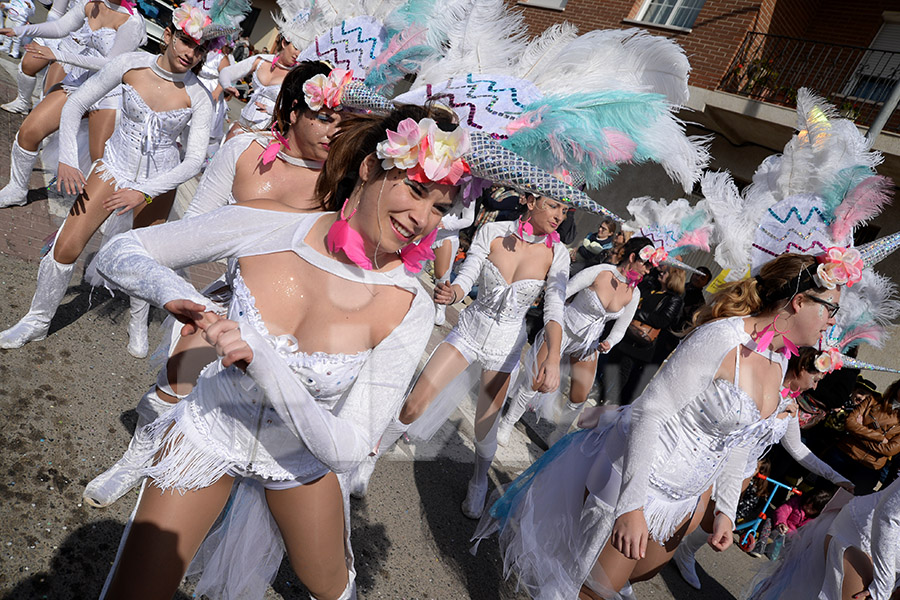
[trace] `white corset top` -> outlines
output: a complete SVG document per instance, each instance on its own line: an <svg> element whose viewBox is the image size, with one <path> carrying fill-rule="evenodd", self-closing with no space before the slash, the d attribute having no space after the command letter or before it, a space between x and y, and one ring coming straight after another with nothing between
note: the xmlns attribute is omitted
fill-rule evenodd
<svg viewBox="0 0 900 600"><path fill-rule="evenodd" d="M255 300L243 279L235 261L234 272L230 279L234 295L230 310L232 318L248 321L258 331L269 340L284 358L290 367L300 378L302 383L316 400L333 407L344 393L353 385L360 370L372 351L367 350L354 354L330 354L323 352L306 353L299 351L296 338L290 335L275 336L270 334L255 305Z"/></svg>
<svg viewBox="0 0 900 600"><path fill-rule="evenodd" d="M492 315L495 321L502 323L520 323L529 308L537 298L545 284L545 280L527 279L519 280L509 284L496 266L489 259L485 261L479 277L477 301L473 304L478 305L480 311L485 311Z"/></svg>
<svg viewBox="0 0 900 600"><path fill-rule="evenodd" d="M79 30L71 34L71 39L77 43L84 51L81 53L97 56L107 56L111 50L115 41L117 33L116 29L108 27L102 27L95 30L91 29L90 24L86 21Z"/></svg>
<svg viewBox="0 0 900 600"><path fill-rule="evenodd" d="M586 350L594 340L598 339L602 332L607 321L617 319L624 311L627 305L623 305L620 310L612 313L608 312L593 289L588 287L575 294L564 310L564 325L583 344L578 348Z"/></svg>
<svg viewBox="0 0 900 600"><path fill-rule="evenodd" d="M139 93L128 84L121 84L123 89L121 119L108 143L113 149L123 149L123 152L116 152L117 159L127 161L128 173L135 180L152 177L165 162L165 168L172 168L180 162L176 144L177 138L190 120L192 112L190 107L161 112L155 112L149 108Z"/></svg>
<svg viewBox="0 0 900 600"><path fill-rule="evenodd" d="M267 85L262 84L258 76L259 69L266 68L271 64L267 62L262 62L252 75L253 89L248 105L255 101L259 101L265 104L274 105L281 88L281 82L275 84Z"/></svg>

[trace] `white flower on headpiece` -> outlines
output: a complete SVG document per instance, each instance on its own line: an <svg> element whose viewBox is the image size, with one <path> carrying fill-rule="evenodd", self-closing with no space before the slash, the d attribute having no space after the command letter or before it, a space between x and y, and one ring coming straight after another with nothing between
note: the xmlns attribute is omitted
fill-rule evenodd
<svg viewBox="0 0 900 600"><path fill-rule="evenodd" d="M833 289L840 284L850 287L861 280L864 265L859 251L853 248L830 247L825 254L817 259L821 262L817 267L814 279L822 288Z"/></svg>
<svg viewBox="0 0 900 600"><path fill-rule="evenodd" d="M822 373L829 373L835 370L842 368L843 364L843 359L841 353L837 350L833 348L829 348L821 353L816 359L814 363L817 370Z"/></svg>
<svg viewBox="0 0 900 600"><path fill-rule="evenodd" d="M387 129L387 140L379 143L376 148L376 156L382 160L382 168L388 170L395 168L407 170L410 179L421 182L430 181L455 185L463 175L470 170L461 157L470 150L470 142L467 132L459 126L449 133L440 129L434 120L426 118L417 123L413 119L409 118L400 122L396 132Z"/></svg>
<svg viewBox="0 0 900 600"><path fill-rule="evenodd" d="M650 262L653 266L657 266L668 258L668 252L662 247L657 248L649 245L642 248L639 254L640 259L645 262Z"/></svg>
<svg viewBox="0 0 900 600"><path fill-rule="evenodd" d="M201 38L203 28L211 23L211 18L203 12L200 8L183 4L173 11L173 22L178 29L196 41Z"/></svg>
<svg viewBox="0 0 900 600"><path fill-rule="evenodd" d="M333 69L329 75L317 74L306 81L303 86L304 97L307 105L312 111L318 111L324 106L337 111L341 109L342 96L346 85L352 80L353 70Z"/></svg>

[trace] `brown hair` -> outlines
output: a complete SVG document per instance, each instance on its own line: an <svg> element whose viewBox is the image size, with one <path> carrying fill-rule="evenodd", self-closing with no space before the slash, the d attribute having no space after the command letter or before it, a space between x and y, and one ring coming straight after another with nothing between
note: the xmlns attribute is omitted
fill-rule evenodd
<svg viewBox="0 0 900 600"><path fill-rule="evenodd" d="M338 210L358 183L360 166L367 157L375 152L378 143L387 139L386 130L396 130L400 122L408 118L418 121L424 118L432 118L442 130L452 130L456 125L455 113L437 106L400 105L388 114L349 115L341 120L337 134L331 141L329 153L316 185L316 196L325 210Z"/></svg>
<svg viewBox="0 0 900 600"><path fill-rule="evenodd" d="M204 42L198 45L203 47L203 53L201 58L195 66L190 69L193 74L198 75L202 69L205 62L208 51L207 42ZM176 36L182 36L191 39L191 38L179 30L171 23L165 27L165 30L169 31L173 41ZM166 53L167 45L163 41L159 42L160 54Z"/></svg>
<svg viewBox="0 0 900 600"><path fill-rule="evenodd" d="M900 379L890 384L880 399L874 394L876 401L880 401L883 409L887 411L891 411L891 404L894 399L897 398L900 393Z"/></svg>
<svg viewBox="0 0 900 600"><path fill-rule="evenodd" d="M822 352L812 347L800 347L796 356L792 356L788 363L787 372L798 378L804 372L812 373L814 374L820 372L815 365L816 360Z"/></svg>
<svg viewBox="0 0 900 600"><path fill-rule="evenodd" d="M319 74L328 75L332 70L330 66L323 62L317 61L304 61L299 63L287 74L282 82L275 104L272 121L281 135L286 135L290 125L292 113L302 113L309 109L305 99L303 88L304 84L312 77Z"/></svg>
<svg viewBox="0 0 900 600"><path fill-rule="evenodd" d="M711 302L700 309L695 315L693 322L694 327L716 319L774 311L786 305L798 293L809 291L824 292L825 288L818 287L813 283L808 268L816 264L815 258L808 255L787 253L779 256L764 265L757 276L725 285L713 298Z"/></svg>

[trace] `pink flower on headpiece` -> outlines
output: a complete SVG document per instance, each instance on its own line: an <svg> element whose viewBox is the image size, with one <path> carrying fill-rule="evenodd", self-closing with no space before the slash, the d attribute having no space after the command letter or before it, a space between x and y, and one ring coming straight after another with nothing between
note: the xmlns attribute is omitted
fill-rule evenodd
<svg viewBox="0 0 900 600"><path fill-rule="evenodd" d="M825 255L818 258L819 264L816 271L817 283L828 289L833 289L838 285L845 285L849 287L860 281L864 265L859 251L854 248L831 247L826 251Z"/></svg>
<svg viewBox="0 0 900 600"><path fill-rule="evenodd" d="M668 258L668 252L662 247L657 248L649 245L641 249L639 256L640 259L645 262L649 262L656 267Z"/></svg>
<svg viewBox="0 0 900 600"><path fill-rule="evenodd" d="M830 373L843 367L843 358L840 352L833 348L829 348L821 353L816 359L814 364L817 370L822 373Z"/></svg>
<svg viewBox="0 0 900 600"><path fill-rule="evenodd" d="M173 22L178 29L199 43L202 35L202 30L212 22L211 18L207 15L198 7L183 4L173 11Z"/></svg>
<svg viewBox="0 0 900 600"><path fill-rule="evenodd" d="M442 131L432 119L426 118L417 123L409 117L400 123L396 132L387 130L387 140L379 143L376 148L376 155L382 159L382 169L398 168L408 170L410 179L421 182L430 181L456 185L462 176L469 172L469 167L461 158L470 150L470 142L467 132L459 126L451 132Z"/></svg>
<svg viewBox="0 0 900 600"><path fill-rule="evenodd" d="M353 70L333 69L329 75L317 74L304 83L303 90L306 103L311 110L318 111L324 106L336 111L341 110L342 95L346 86L352 80Z"/></svg>
<svg viewBox="0 0 900 600"><path fill-rule="evenodd" d="M552 175L559 180L570 185L574 185L574 180L570 172L563 168L558 168L553 171Z"/></svg>

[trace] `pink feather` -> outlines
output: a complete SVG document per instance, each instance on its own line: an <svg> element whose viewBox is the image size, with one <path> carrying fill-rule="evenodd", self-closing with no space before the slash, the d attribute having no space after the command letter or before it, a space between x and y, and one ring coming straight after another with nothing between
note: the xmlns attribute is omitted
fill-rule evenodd
<svg viewBox="0 0 900 600"><path fill-rule="evenodd" d="M408 27L391 38L386 49L379 54L374 61L370 70L385 64L395 55L404 50L411 47L424 44L427 32L426 28L414 24Z"/></svg>
<svg viewBox="0 0 900 600"><path fill-rule="evenodd" d="M876 344L880 344L883 340L885 333L885 329L878 325L863 325L853 329L845 334L840 341L840 348L843 352L852 342L860 342L864 340L868 340L872 343Z"/></svg>
<svg viewBox="0 0 900 600"><path fill-rule="evenodd" d="M687 246L697 247L707 252L710 252L708 237L709 239L709 231L707 228L703 227L683 235L676 243L676 247Z"/></svg>
<svg viewBox="0 0 900 600"><path fill-rule="evenodd" d="M610 128L604 128L603 132L606 138L607 147L604 153L606 160L612 163L629 162L632 158L637 145L634 141L621 131Z"/></svg>
<svg viewBox="0 0 900 600"><path fill-rule="evenodd" d="M831 226L833 237L837 240L847 240L856 226L878 215L891 200L890 196L891 180L883 176L873 176L865 179L850 191L844 200L835 211L835 219Z"/></svg>

